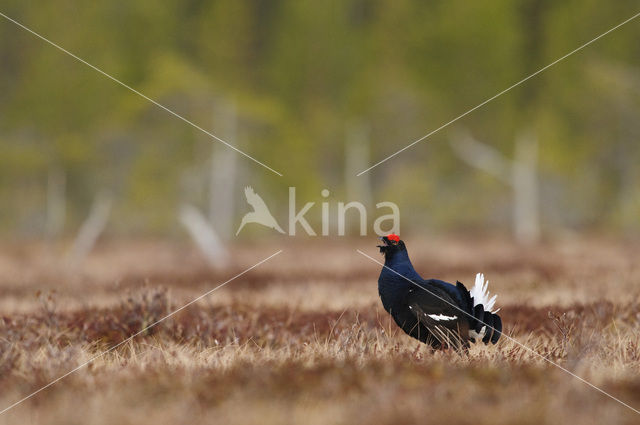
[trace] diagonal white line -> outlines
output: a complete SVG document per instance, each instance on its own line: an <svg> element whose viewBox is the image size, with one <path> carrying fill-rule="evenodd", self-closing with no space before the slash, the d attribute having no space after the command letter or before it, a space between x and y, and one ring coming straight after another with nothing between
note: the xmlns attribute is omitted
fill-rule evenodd
<svg viewBox="0 0 640 425"><path fill-rule="evenodd" d="M357 174L358 177L374 168L399 154L448 126L499 97L556 64L588 46L601 38L640 16L640 12L636 14L596 37L540 69L505 89L481 103L425 135L373 165Z"/></svg>
<svg viewBox="0 0 640 425"><path fill-rule="evenodd" d="M536 351L528 347L505 333L500 333L506 338L533 354L563 371L608 397L633 411L640 415L640 411L605 391L581 377L549 359ZM456 305L448 301L418 284L401 274L390 268L381 262L357 249L356 251L366 257L385 268L391 271L397 275L408 281L417 287L429 293L466 315L476 320L495 331L495 328L476 318Z"/></svg>
<svg viewBox="0 0 640 425"><path fill-rule="evenodd" d="M284 175L268 166L246 153L227 142L221 138L206 130L184 117L128 85L104 71L82 59L69 51L15 20L1 12L0 13L1 16L56 48L70 56L127 89L183 121L193 127L235 151L265 168L282 177Z"/></svg>
<svg viewBox="0 0 640 425"><path fill-rule="evenodd" d="M170 313L141 330L103 352L91 358L70 371L59 377L42 387L0 411L0 415L18 405L70 375L97 359L112 351L131 340L137 336L167 319L205 297L234 280L269 260L282 252L282 249L257 263L205 293L192 300L186 304Z"/></svg>

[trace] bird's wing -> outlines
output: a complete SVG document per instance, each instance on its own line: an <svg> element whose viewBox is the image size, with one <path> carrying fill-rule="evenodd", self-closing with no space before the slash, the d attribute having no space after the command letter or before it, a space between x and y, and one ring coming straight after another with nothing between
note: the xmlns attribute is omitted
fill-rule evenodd
<svg viewBox="0 0 640 425"><path fill-rule="evenodd" d="M423 284L422 288L412 288L407 295L406 301L409 308L421 324L431 331L438 340L445 337L447 342L452 342L457 345L466 340L468 331L469 323L468 316L463 313L464 307L458 306L458 302L445 291L436 286L427 286Z"/></svg>
<svg viewBox="0 0 640 425"><path fill-rule="evenodd" d="M428 279L418 283L427 288L434 288L430 290L436 290L445 293L454 301L456 305L465 309L465 311L470 310L467 306L468 304L467 299L470 296L466 296L461 292L460 287L461 284L457 285L452 284L441 280L435 279Z"/></svg>
<svg viewBox="0 0 640 425"><path fill-rule="evenodd" d="M251 186L247 186L245 189L245 196L248 203L250 205L253 207L254 211L264 210L268 210L268 208L261 197L257 194L255 192Z"/></svg>
<svg viewBox="0 0 640 425"><path fill-rule="evenodd" d="M453 299L445 292L434 287L424 288L411 288L407 296L407 305L413 310L418 311L423 315L425 320L429 323L453 321L460 319L467 319L466 315L457 307L457 302ZM419 320L422 321L423 317L419 317Z"/></svg>

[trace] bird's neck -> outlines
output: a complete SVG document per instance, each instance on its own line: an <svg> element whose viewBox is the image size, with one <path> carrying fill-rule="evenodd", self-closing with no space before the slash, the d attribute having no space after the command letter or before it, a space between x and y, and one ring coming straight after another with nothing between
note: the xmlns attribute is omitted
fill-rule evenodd
<svg viewBox="0 0 640 425"><path fill-rule="evenodd" d="M395 275L399 274L408 279L420 279L419 274L415 270L412 264L407 251L403 249L403 251L394 252L392 256L387 256L385 259L385 267L383 268L383 272L387 272Z"/></svg>
<svg viewBox="0 0 640 425"><path fill-rule="evenodd" d="M383 267L378 281L378 289L385 309L389 311L395 308L394 305L402 301L406 295L408 290L415 284L411 282L418 282L422 280L411 264L408 254L406 250L401 252L396 252L391 256L385 257L385 267Z"/></svg>
<svg viewBox="0 0 640 425"><path fill-rule="evenodd" d="M402 252L395 252L392 256L386 255L384 265L378 279L378 292L385 310L389 312L396 309L399 303L401 304L412 285L412 281L419 281L420 277L413 267L406 251Z"/></svg>

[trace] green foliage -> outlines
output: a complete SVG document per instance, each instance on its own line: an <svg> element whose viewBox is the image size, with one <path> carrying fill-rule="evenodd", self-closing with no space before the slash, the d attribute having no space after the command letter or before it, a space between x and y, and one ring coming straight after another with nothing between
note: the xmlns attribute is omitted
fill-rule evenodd
<svg viewBox="0 0 640 425"><path fill-rule="evenodd" d="M215 115L217 105L236 104L239 129L231 143L286 175L283 179L240 157L241 185L254 184L264 196L286 197L286 186L295 185L300 196L317 198L322 187L343 194L345 137L354 121L369 126L373 164L636 13L634 1L624 0L604 9L598 1L501 0L488 3L458 0L422 2L403 0L392 2L349 0L340 2L282 1L99 1L84 3L44 0L37 3L8 0L1 11L204 128L225 138ZM181 184L188 169L196 169L205 180L213 140L152 104L6 20L0 18L0 177L1 231L35 232L43 226L47 177L53 167L67 174L68 227L75 228L98 191L115 194L118 230L165 233L176 225L176 208L184 196ZM534 130L539 139L543 210L551 226L591 226L637 230L640 200L639 135L640 80L637 76L640 26L634 21L456 123L511 158L514 139L523 131ZM502 183L467 166L454 155L448 144L452 134L448 128L370 172L376 199L396 201L407 214L403 224L457 227L490 223L508 214L510 190Z"/></svg>

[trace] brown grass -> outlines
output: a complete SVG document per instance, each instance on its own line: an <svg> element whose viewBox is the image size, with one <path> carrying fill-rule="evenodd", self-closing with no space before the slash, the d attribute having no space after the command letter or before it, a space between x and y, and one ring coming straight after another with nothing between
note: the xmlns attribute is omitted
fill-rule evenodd
<svg viewBox="0 0 640 425"><path fill-rule="evenodd" d="M640 416L559 370L506 337L496 346L475 345L467 356L450 351L435 352L400 333L379 304L376 283L379 266L354 252L356 247L373 254L372 247L335 241L286 246L283 254L102 357L1 416L0 423L77 424L178 423L366 423L377 424L418 423L639 423ZM81 268L71 269L57 262L58 250L38 245L0 248L0 410L147 326L181 305L279 249L268 244L234 249L235 265L224 271L210 271L190 248L154 242L110 243L103 246ZM527 250L494 240L444 240L409 243L415 265L425 275L471 282L475 271L485 271L497 293L506 334L638 409L640 405L640 271L638 246L601 240L567 242Z"/></svg>

